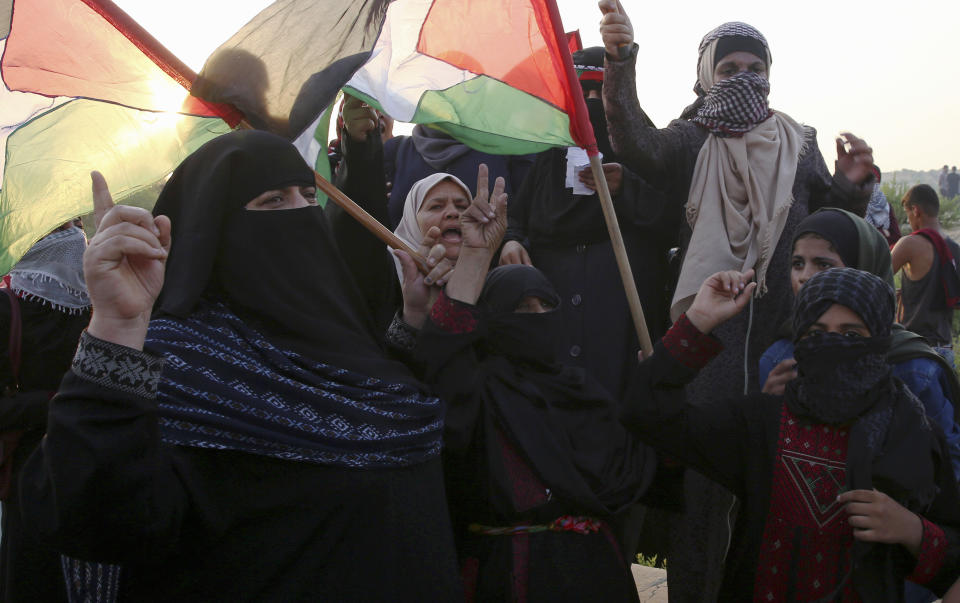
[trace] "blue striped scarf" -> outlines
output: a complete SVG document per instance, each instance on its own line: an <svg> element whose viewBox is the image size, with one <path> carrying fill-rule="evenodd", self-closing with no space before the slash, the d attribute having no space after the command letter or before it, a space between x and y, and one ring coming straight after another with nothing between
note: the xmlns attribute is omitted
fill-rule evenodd
<svg viewBox="0 0 960 603"><path fill-rule="evenodd" d="M391 383L311 360L290 351L278 349L221 304L206 304L186 319L163 318L152 321L144 348L166 358L158 392L161 437L166 443L190 447L241 451L270 457L345 467L386 467L418 464L440 453L443 403L406 384Z"/></svg>
<svg viewBox="0 0 960 603"><path fill-rule="evenodd" d="M144 348L166 358L157 395L161 439L167 444L217 450L234 450L282 459L354 468L404 466L426 461L440 453L442 426L442 401L428 397L410 385L391 383L324 364L276 347L221 304L204 304L187 319L162 318L152 320ZM117 600L122 567L61 557L70 603L111 603Z"/></svg>

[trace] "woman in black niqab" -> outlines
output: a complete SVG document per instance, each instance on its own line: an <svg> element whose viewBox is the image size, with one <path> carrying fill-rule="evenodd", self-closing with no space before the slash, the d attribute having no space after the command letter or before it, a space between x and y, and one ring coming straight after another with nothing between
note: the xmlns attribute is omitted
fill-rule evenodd
<svg viewBox="0 0 960 603"><path fill-rule="evenodd" d="M104 600L94 593L119 593L120 600L273 600L456 601L460 594L440 461L442 407L401 363L391 360L380 347L369 308L337 245L323 209L303 200L314 176L291 143L265 132L230 132L204 145L175 170L156 205L155 214L169 216L173 230L164 283L156 301L142 349L85 333L72 367L51 407L47 440L25 471L25 522L76 559L121 562L123 566L90 567L92 561L65 561L71 600ZM264 193L299 186L296 209L253 211L245 207ZM393 267L378 241L366 261L381 260L391 280ZM60 467L73 467L83 457L83 470L63 471ZM108 227L94 241L111 240ZM125 229L140 227L127 219ZM100 298L109 311L110 298Z"/></svg>
<svg viewBox="0 0 960 603"><path fill-rule="evenodd" d="M222 301L277 346L290 349L318 361L389 380L410 383L414 381L406 367L385 357L369 308L336 245L334 234L323 208L314 206L281 211L247 211L244 205L265 191L292 185L315 187L313 173L293 146L280 137L262 131L241 131L219 138L198 150L174 172L158 200L153 214L170 216L174 243L166 266L165 285L155 305L155 316L187 317L203 298ZM389 268L387 255L379 253L363 261L382 261Z"/></svg>
<svg viewBox="0 0 960 603"><path fill-rule="evenodd" d="M646 447L629 436L617 419L617 404L582 368L563 366L557 361L555 339L560 336L559 297L542 272L530 266L514 265L497 268L489 273L476 307L478 328L466 334L451 334L428 322L418 345L438 394L448 403L444 433L447 485L462 567L479 600L497 600L515 579L525 581L531 598L555 601L604 600L635 601L636 592L625 561L605 522L610 516L629 506L645 493L654 473L655 455ZM537 297L548 310L541 313L516 312L519 303L529 297ZM527 547L527 555L512 554Z"/></svg>

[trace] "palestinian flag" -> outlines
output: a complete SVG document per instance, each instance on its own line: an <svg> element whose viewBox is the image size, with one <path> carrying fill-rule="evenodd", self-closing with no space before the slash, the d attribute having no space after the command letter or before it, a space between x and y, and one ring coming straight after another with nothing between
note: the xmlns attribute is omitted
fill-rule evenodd
<svg viewBox="0 0 960 603"><path fill-rule="evenodd" d="M468 2L453 0L396 0L389 5L385 23L370 59L350 80L345 90L362 98L398 120L426 124L443 131L474 148L494 154L521 154L541 151L553 146L581 146L591 151L596 145L579 85L574 74L567 36L563 32L555 0L489 0Z"/></svg>
<svg viewBox="0 0 960 603"><path fill-rule="evenodd" d="M185 157L204 142L231 129L224 117L236 122L241 116L231 109L190 98L187 82L177 75L186 69L114 5L81 0L8 0L0 5L0 15L13 15L3 23L1 71L5 86L0 92L0 144L4 145L0 194L0 274L5 274L33 243L65 220L93 211L89 171L96 169L104 173L117 200L125 199L161 180Z"/></svg>
<svg viewBox="0 0 960 603"><path fill-rule="evenodd" d="M368 58L381 29L389 0L276 0L223 44L208 58L193 87L192 93L201 98L238 107L254 127L283 135L292 140L297 139L332 102L343 84Z"/></svg>
<svg viewBox="0 0 960 603"><path fill-rule="evenodd" d="M330 172L326 154L329 124L337 96L343 85L358 68L366 62L381 30L390 0L276 0L215 50L206 61L191 90L192 95L214 102L228 104L240 109L252 127L270 131L290 139L316 171L329 180ZM318 194L321 205L326 198Z"/></svg>
<svg viewBox="0 0 960 603"><path fill-rule="evenodd" d="M66 220L93 211L89 172L96 169L104 174L116 201L151 205L160 182L190 153L209 139L229 131L245 115L252 124L292 138L309 162L329 174L325 151L329 112L323 113L340 87L369 54L386 14L386 0L295 0L263 1L265 9L212 55L199 77L144 29L109 0L0 0L0 71L5 85L0 91L0 168L4 177L0 189L0 274L5 274L34 242ZM183 36L202 33L202 22L191 30L185 23ZM207 101L187 94L193 86Z"/></svg>

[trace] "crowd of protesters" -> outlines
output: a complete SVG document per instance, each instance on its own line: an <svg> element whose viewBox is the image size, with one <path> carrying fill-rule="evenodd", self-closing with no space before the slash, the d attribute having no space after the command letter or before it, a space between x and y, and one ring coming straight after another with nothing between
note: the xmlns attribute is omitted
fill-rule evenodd
<svg viewBox="0 0 960 603"><path fill-rule="evenodd" d="M845 132L838 140L833 173L820 153L815 130L768 106L771 48L761 32L740 21L722 24L703 36L694 70L696 100L665 128L655 127L638 102L636 68L657 51L635 42L631 20L617 0L600 0L602 46L577 51L573 58L655 350L642 354L593 178L576 149L514 157L483 154L428 126L394 138L391 119L349 95L340 108L330 155L337 185L421 257L390 248L336 205L318 206L314 174L291 142L253 129L222 135L193 152L169 177L152 211L113 203L105 180L93 173L95 235L87 243L79 225L66 223L36 243L5 278L0 299L3 395L0 405L0 497L3 501L0 596L3 601L639 601L630 566L639 550L666 559L670 601L960 601L960 384L954 371L952 315L960 300L959 248L938 223L939 194L924 184L902 197L911 232L902 237L867 141Z"/></svg>

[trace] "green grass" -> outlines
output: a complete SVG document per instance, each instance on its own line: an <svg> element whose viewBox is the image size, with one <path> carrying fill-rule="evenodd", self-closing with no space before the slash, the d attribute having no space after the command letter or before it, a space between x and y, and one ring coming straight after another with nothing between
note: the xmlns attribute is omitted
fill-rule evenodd
<svg viewBox="0 0 960 603"><path fill-rule="evenodd" d="M911 229L907 221L905 212L901 204L901 199L910 187L905 183L898 183L895 176L888 181L882 184L882 190L893 208L903 236L910 234ZM960 227L960 196L948 199L940 195L940 212L938 217L942 228L947 231L953 231ZM960 350L960 312L954 312L952 331L954 350ZM896 289L900 290L901 278L901 272L894 275ZM956 365L955 371L960 379L960 365Z"/></svg>
<svg viewBox="0 0 960 603"><path fill-rule="evenodd" d="M904 194L912 187L906 183L898 182L894 176L890 181L882 183L881 189L894 210L895 215L903 235L909 234L911 230L907 221L906 214L901 204L901 200ZM960 227L960 195L950 199L940 196L940 210L939 219L941 226L944 230L951 231Z"/></svg>
<svg viewBox="0 0 960 603"><path fill-rule="evenodd" d="M667 558L660 558L656 555L648 556L641 554L636 554L636 563L643 566L660 569L666 569L667 562Z"/></svg>

